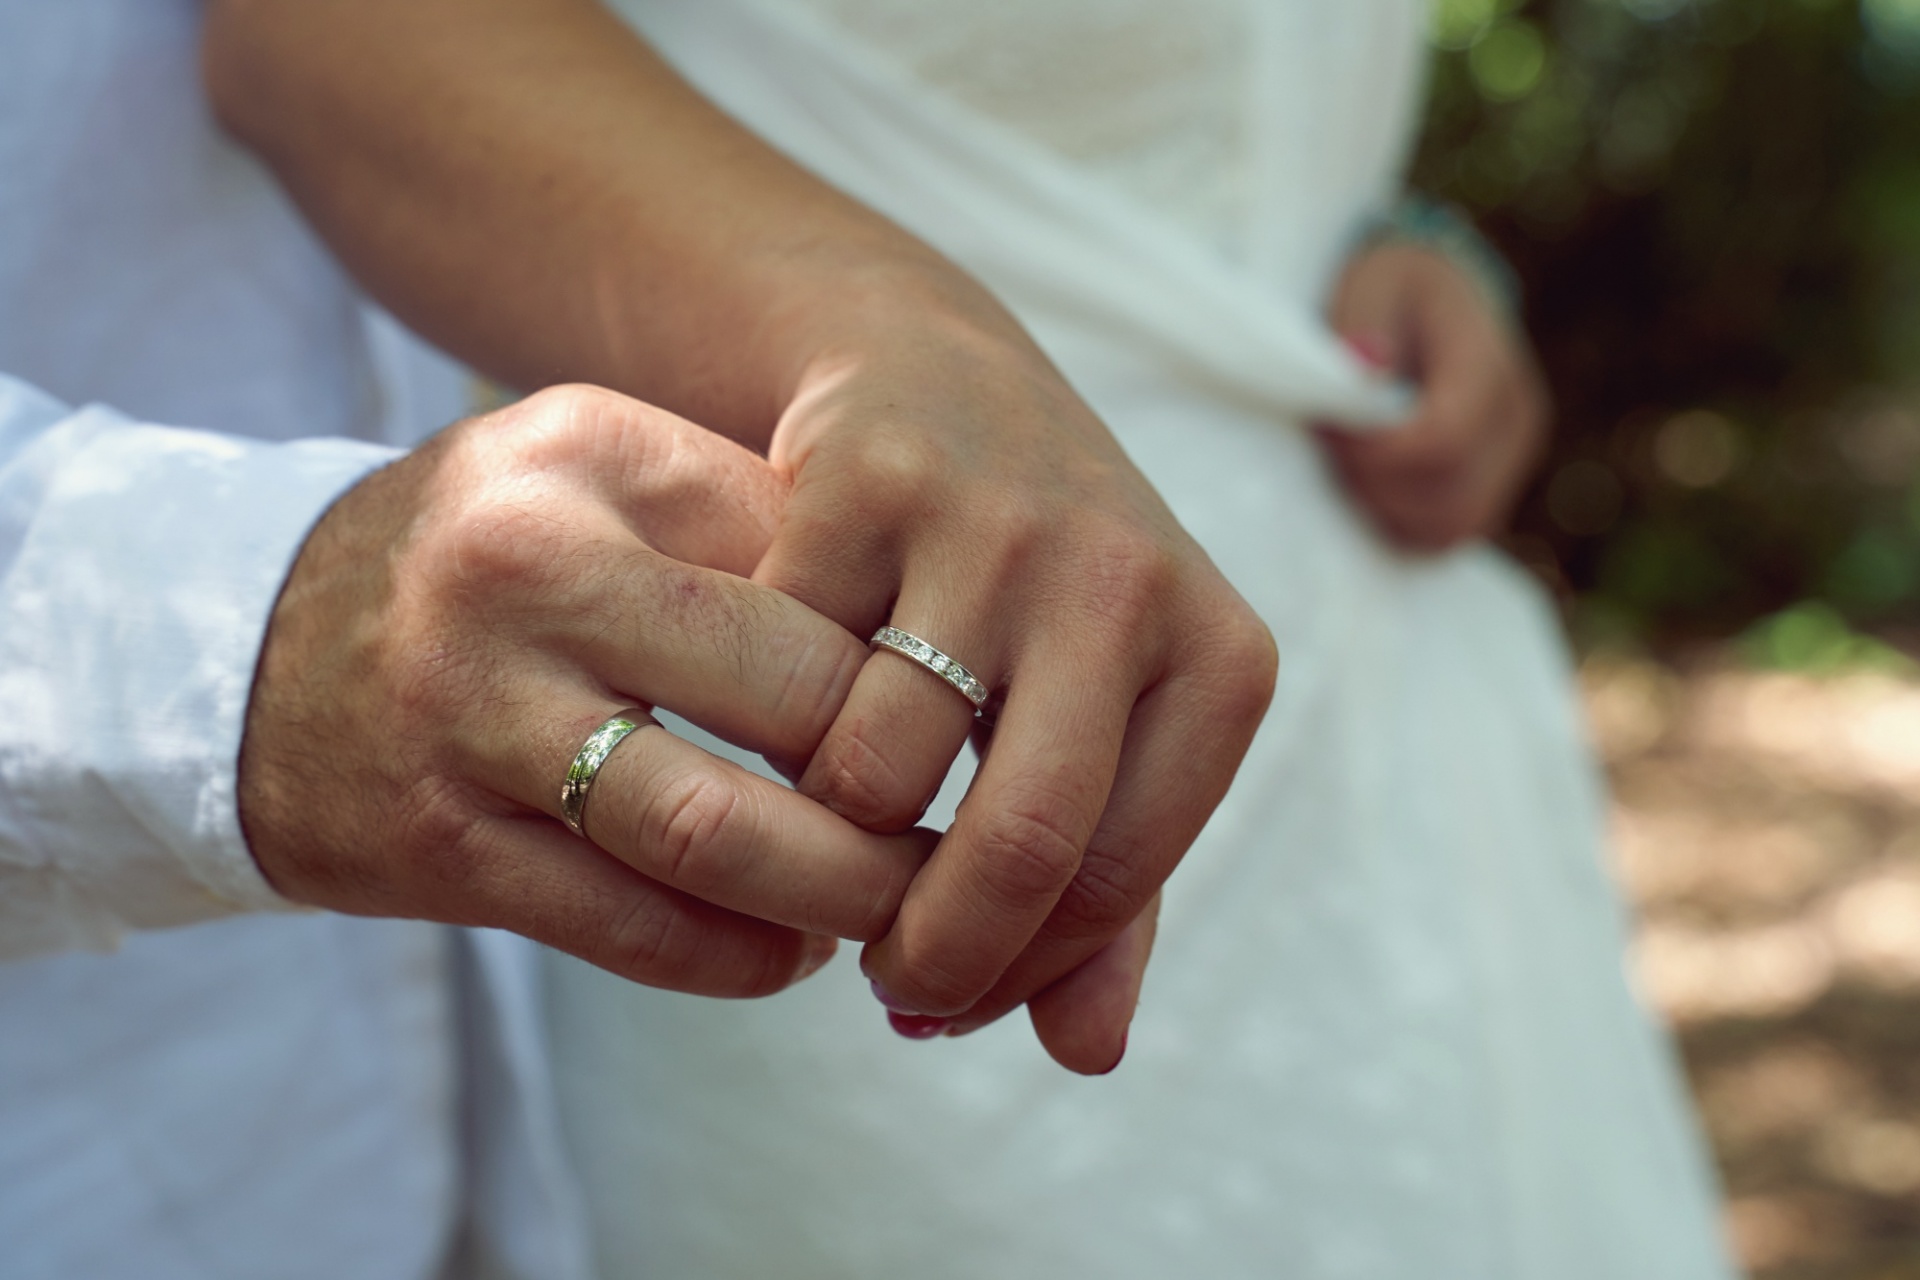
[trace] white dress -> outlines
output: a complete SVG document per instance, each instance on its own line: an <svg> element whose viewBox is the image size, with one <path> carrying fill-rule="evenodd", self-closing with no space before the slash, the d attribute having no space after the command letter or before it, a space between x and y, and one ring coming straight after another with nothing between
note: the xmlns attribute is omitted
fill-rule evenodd
<svg viewBox="0 0 1920 1280"><path fill-rule="evenodd" d="M591 1200L604 1277L1289 1277L1295 1280L1713 1280L1730 1274L1716 1236L1713 1187L1666 1047L1627 989L1618 906L1599 864L1600 798L1551 613L1518 573L1486 548L1412 561L1384 549L1336 490L1301 423L1324 416L1381 422L1395 413L1319 322L1326 286L1360 218L1394 192L1420 88L1421 0L697 0L630 0L627 14L693 81L762 136L951 254L1013 306L1271 628L1283 654L1279 694L1234 788L1168 888L1159 942L1124 1066L1109 1078L1078 1079L1048 1062L1019 1016L959 1042L895 1039L847 955L791 994L734 1006L638 989L561 958L548 968L550 1024L567 1130Z"/></svg>

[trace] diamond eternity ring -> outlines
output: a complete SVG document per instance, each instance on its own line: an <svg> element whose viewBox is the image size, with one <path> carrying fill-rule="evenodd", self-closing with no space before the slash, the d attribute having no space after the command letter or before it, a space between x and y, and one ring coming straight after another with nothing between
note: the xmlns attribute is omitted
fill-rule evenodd
<svg viewBox="0 0 1920 1280"><path fill-rule="evenodd" d="M989 695L988 688L962 664L914 635L898 628L887 626L877 631L870 641L871 647L889 650L914 661L942 679L965 697L973 706L977 716L984 718Z"/></svg>

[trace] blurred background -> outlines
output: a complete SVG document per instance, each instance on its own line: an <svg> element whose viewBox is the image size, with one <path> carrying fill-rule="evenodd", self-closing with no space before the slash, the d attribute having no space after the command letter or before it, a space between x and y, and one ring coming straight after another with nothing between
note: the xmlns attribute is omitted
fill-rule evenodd
<svg viewBox="0 0 1920 1280"><path fill-rule="evenodd" d="M1617 789L1615 857L1639 913L1636 978L1676 1028L1729 1192L1728 1226L1748 1267L1763 1280L1882 1280L1920 1276L1920 67L1920 0L1438 0L1432 110L1415 174L1419 187L1466 207L1515 264L1527 286L1527 316L1557 396L1560 426L1551 458L1522 509L1509 547L1562 599L1580 650L1591 715Z"/></svg>

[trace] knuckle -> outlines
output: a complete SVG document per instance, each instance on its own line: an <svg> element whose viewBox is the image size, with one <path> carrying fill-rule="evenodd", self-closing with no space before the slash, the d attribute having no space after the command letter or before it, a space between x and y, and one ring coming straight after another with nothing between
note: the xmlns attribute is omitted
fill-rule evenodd
<svg viewBox="0 0 1920 1280"><path fill-rule="evenodd" d="M520 417L532 423L569 425L593 419L623 402L625 398L605 388L583 383L569 383L549 386L532 393L519 402Z"/></svg>
<svg viewBox="0 0 1920 1280"><path fill-rule="evenodd" d="M878 941L893 929L908 891L919 869L931 853L939 837L930 833L919 833L907 838L917 845L916 856L904 859L890 868L887 875L872 887L858 916L842 922L841 936L864 942Z"/></svg>
<svg viewBox="0 0 1920 1280"><path fill-rule="evenodd" d="M805 760L818 749L842 707L869 652L857 639L836 627L825 627L798 638L792 646L776 646L774 652L792 655L775 692L769 723L780 750L790 757Z"/></svg>
<svg viewBox="0 0 1920 1280"><path fill-rule="evenodd" d="M611 961L606 967L625 977L651 985L676 986L675 977L692 969L699 944L687 918L667 898L651 895L636 897L615 920L607 936Z"/></svg>
<svg viewBox="0 0 1920 1280"><path fill-rule="evenodd" d="M481 420L486 429L482 443L507 459L517 471L569 470L586 457L604 464L638 449L643 452L657 442L655 432L631 429L643 406L614 391L586 384L558 384L541 389Z"/></svg>
<svg viewBox="0 0 1920 1280"><path fill-rule="evenodd" d="M844 463L845 471L863 495L863 504L903 515L918 508L943 471L942 461L935 446L918 435L894 431L877 431L865 436Z"/></svg>
<svg viewBox="0 0 1920 1280"><path fill-rule="evenodd" d="M1216 714L1233 727L1257 726L1269 706L1277 683L1280 659L1277 643L1265 623L1247 606L1237 603L1215 630L1198 660L1218 705Z"/></svg>
<svg viewBox="0 0 1920 1280"><path fill-rule="evenodd" d="M1130 524L1114 522L1096 531L1082 565L1083 581L1101 613L1117 626L1132 631L1161 610L1177 589L1185 568L1181 557L1153 532Z"/></svg>
<svg viewBox="0 0 1920 1280"><path fill-rule="evenodd" d="M858 918L848 918L840 935L864 943L874 942L885 936L895 923L911 880L910 874L889 879L872 892Z"/></svg>
<svg viewBox="0 0 1920 1280"><path fill-rule="evenodd" d="M1075 941L1111 936L1127 925L1139 912L1147 896L1137 891L1137 876L1132 875L1124 859L1089 848L1073 881L1062 895L1047 926L1049 933L1064 940Z"/></svg>
<svg viewBox="0 0 1920 1280"><path fill-rule="evenodd" d="M767 937L744 953L738 950L739 936L718 933L712 920L663 895L643 895L624 905L606 933L604 957L595 962L619 975L647 985L722 998L755 998L773 994L792 984L798 968L798 937L779 942Z"/></svg>
<svg viewBox="0 0 1920 1280"><path fill-rule="evenodd" d="M997 488L990 492L969 496L969 515L978 529L988 531L1004 557L1014 558L1030 556L1040 549L1048 539L1052 524L1048 514L1030 492L1012 488Z"/></svg>
<svg viewBox="0 0 1920 1280"><path fill-rule="evenodd" d="M1075 877L1088 836L1086 825L1069 799L1048 791L1031 790L984 817L978 842L991 878L991 891L1002 900L1000 905L1023 908L1038 900L1053 900Z"/></svg>
<svg viewBox="0 0 1920 1280"><path fill-rule="evenodd" d="M561 523L550 513L533 506L501 502L480 503L454 517L445 546L445 568L456 591L490 596L502 588L523 586L550 576L562 554L555 541Z"/></svg>
<svg viewBox="0 0 1920 1280"><path fill-rule="evenodd" d="M850 725L844 734L828 738L810 772L808 794L860 826L879 831L911 822L919 816L915 804L919 798L882 750L869 740L865 722Z"/></svg>
<svg viewBox="0 0 1920 1280"><path fill-rule="evenodd" d="M660 783L642 812L638 842L658 878L699 897L725 886L733 878L736 843L732 838L744 799L739 791L720 778L689 772Z"/></svg>
<svg viewBox="0 0 1920 1280"><path fill-rule="evenodd" d="M971 1007L987 990L996 975L988 974L976 979L928 954L911 954L904 958L897 975L889 978L889 988L918 1008L937 1015L959 1013Z"/></svg>
<svg viewBox="0 0 1920 1280"><path fill-rule="evenodd" d="M411 789L400 809L407 815L396 831L396 844L403 858L397 874L418 876L424 883L425 894L444 903L475 879L477 871L497 848L497 835L465 785L438 772L423 779Z"/></svg>
<svg viewBox="0 0 1920 1280"><path fill-rule="evenodd" d="M1250 610L1244 610L1229 644L1236 668L1241 673L1248 694L1258 700L1263 707L1272 694L1277 680L1280 659L1278 647L1269 627Z"/></svg>

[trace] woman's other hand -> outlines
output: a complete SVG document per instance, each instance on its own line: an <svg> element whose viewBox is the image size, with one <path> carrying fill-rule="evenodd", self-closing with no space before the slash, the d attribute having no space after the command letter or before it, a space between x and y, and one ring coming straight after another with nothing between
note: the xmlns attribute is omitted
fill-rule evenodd
<svg viewBox="0 0 1920 1280"><path fill-rule="evenodd" d="M1440 252L1411 243L1385 243L1362 251L1349 262L1337 286L1330 313L1333 326L1368 361L1415 384L1419 395L1414 419L1395 430L1362 432L1326 427L1319 433L1348 492L1390 541L1409 551L1436 552L1499 530L1540 455L1548 424L1548 398L1526 341L1472 277Z"/></svg>

